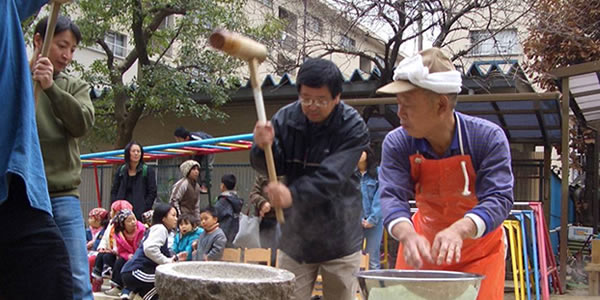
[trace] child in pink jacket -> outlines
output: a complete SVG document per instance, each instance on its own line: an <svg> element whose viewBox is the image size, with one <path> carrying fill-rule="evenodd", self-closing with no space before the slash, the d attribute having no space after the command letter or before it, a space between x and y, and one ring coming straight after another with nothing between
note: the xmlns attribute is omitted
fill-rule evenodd
<svg viewBox="0 0 600 300"><path fill-rule="evenodd" d="M127 295L129 292L123 288L121 276L121 268L133 255L143 237L146 228L143 223L139 222L132 211L127 209L124 209L119 212L115 218L114 225L115 223L114 237L117 247L117 259L114 265L111 282L114 287L104 293L108 295L115 296Z"/></svg>

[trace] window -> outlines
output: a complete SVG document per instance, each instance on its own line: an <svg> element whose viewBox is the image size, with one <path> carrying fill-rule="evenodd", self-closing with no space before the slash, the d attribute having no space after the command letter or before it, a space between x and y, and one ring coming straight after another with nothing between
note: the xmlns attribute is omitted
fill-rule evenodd
<svg viewBox="0 0 600 300"><path fill-rule="evenodd" d="M158 28L159 30L169 28L173 28L175 24L175 19L174 15L170 15L164 18Z"/></svg>
<svg viewBox="0 0 600 300"><path fill-rule="evenodd" d="M472 45L476 45L471 50L471 55L517 55L521 53L516 30L505 30L497 32L493 37L491 32L487 31L470 31L470 40Z"/></svg>
<svg viewBox="0 0 600 300"><path fill-rule="evenodd" d="M308 29L316 33L322 33L322 21L318 18L311 15L307 15L306 26L307 24L307 29Z"/></svg>
<svg viewBox="0 0 600 300"><path fill-rule="evenodd" d="M347 49L354 49L356 45L356 41L353 39L345 35L342 35L340 39L340 46Z"/></svg>
<svg viewBox="0 0 600 300"><path fill-rule="evenodd" d="M127 53L126 42L127 37L124 35L119 33L113 32L108 32L105 36L105 41L115 56L120 57L125 57Z"/></svg>
<svg viewBox="0 0 600 300"><path fill-rule="evenodd" d="M297 17L296 15L281 7L279 7L279 19L283 22L285 26L284 31L282 34L282 47L286 50L292 50L296 49L297 45L297 38L296 40L297 32Z"/></svg>
<svg viewBox="0 0 600 300"><path fill-rule="evenodd" d="M174 15L170 15L164 18L158 28L158 30L170 29L175 27L175 17ZM152 47L154 47L157 51L157 52L161 53L163 52L166 45L162 45L152 40L151 43ZM173 47L171 44L171 48L170 46L165 53L165 54L168 58L173 56Z"/></svg>
<svg viewBox="0 0 600 300"><path fill-rule="evenodd" d="M273 1L271 0L254 0L270 8L272 8L273 5Z"/></svg>
<svg viewBox="0 0 600 300"><path fill-rule="evenodd" d="M359 61L360 69L361 70L364 72L369 73L371 72L371 64L372 64L371 60L361 56Z"/></svg>

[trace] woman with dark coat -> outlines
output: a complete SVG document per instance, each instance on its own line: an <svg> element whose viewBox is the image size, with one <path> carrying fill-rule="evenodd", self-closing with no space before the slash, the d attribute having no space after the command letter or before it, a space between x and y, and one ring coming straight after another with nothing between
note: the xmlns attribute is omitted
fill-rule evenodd
<svg viewBox="0 0 600 300"><path fill-rule="evenodd" d="M143 148L139 143L132 141L125 147L124 154L125 164L119 167L115 175L111 191L111 202L125 199L133 205L133 211L137 219L141 220L144 212L151 209L157 194L157 188L154 170L143 162Z"/></svg>

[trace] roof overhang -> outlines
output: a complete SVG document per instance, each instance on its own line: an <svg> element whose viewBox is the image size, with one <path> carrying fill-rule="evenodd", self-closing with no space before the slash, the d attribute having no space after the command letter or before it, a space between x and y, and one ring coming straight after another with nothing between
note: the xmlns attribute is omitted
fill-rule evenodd
<svg viewBox="0 0 600 300"><path fill-rule="evenodd" d="M460 112L485 119L497 124L502 128L511 143L520 143L546 145L560 142L561 132L561 127L559 99L560 93L504 93L497 94L459 95L456 110ZM384 98L364 98L343 100L347 104L355 106L384 105L392 114L397 111L395 97L386 97ZM385 132L391 130L392 125L384 126L384 122L379 122L377 118L385 119L385 113L378 116L374 116L375 120L368 120L371 130Z"/></svg>
<svg viewBox="0 0 600 300"><path fill-rule="evenodd" d="M550 74L558 80L562 80L567 77L569 81L569 89L571 100L571 108L579 119L584 119L580 121L587 122L600 120L600 61L594 61L556 69Z"/></svg>

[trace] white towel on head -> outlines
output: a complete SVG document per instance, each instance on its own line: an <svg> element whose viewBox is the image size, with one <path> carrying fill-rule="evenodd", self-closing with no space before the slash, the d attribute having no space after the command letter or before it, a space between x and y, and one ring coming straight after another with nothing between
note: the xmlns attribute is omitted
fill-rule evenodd
<svg viewBox="0 0 600 300"><path fill-rule="evenodd" d="M441 94L459 93L461 91L462 79L460 72L455 70L451 71L429 73L429 69L424 66L422 56L419 54L403 59L396 68L394 73L393 80L408 80L413 84L418 86L435 92Z"/></svg>

